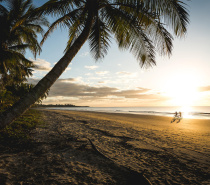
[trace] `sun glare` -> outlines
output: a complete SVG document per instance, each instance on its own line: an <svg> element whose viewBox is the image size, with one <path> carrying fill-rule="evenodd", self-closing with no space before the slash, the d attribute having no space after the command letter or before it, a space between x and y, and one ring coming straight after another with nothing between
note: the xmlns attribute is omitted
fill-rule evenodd
<svg viewBox="0 0 210 185"><path fill-rule="evenodd" d="M182 112L182 117L185 118L192 118L193 117L191 113L193 111L192 107L188 106L182 106L180 111Z"/></svg>
<svg viewBox="0 0 210 185"><path fill-rule="evenodd" d="M168 78L168 79L165 85L164 90L167 96L168 96L171 98L171 102L172 106L177 106L188 107L193 105L198 98L198 94L197 87L199 86L199 82L198 79L196 79L195 75L188 73L184 74L179 74L175 75L172 77Z"/></svg>

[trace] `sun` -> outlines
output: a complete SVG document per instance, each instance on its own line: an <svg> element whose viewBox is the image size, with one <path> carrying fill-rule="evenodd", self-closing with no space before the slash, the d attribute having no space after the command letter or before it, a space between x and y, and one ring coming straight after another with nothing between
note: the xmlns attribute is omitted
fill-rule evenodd
<svg viewBox="0 0 210 185"><path fill-rule="evenodd" d="M172 100L170 101L173 106L177 106L188 107L194 105L194 104L198 98L198 91L197 91L199 84L199 79L193 74L189 73L180 74L180 73L169 77L165 82L164 87L164 91L166 95L167 96Z"/></svg>

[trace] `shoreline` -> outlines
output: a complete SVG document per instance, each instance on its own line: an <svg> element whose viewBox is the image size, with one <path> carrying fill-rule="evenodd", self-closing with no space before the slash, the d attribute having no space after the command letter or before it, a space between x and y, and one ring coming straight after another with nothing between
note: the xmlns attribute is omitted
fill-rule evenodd
<svg viewBox="0 0 210 185"><path fill-rule="evenodd" d="M106 119L112 121L116 121L117 120L121 123L127 124L128 123L138 122L141 120L145 122L143 123L149 123L146 121L150 120L150 124L151 124L155 122L161 123L159 122L163 121L162 123L165 127L166 125L170 126L174 124L174 126L181 128L185 131L185 129L195 130L196 129L200 129L198 130L203 131L206 133L210 132L210 120L206 119L205 119L183 118L180 123L171 123L171 121L173 117L158 115L137 114L110 112L98 112L94 111L66 110L48 109L40 110L43 111L53 111L62 113L72 113L76 115L85 116L89 116L92 118L98 119L99 115L101 120L102 119ZM199 127L195 126L199 123ZM36 109L39 110L41 109ZM130 120L127 119L129 118Z"/></svg>
<svg viewBox="0 0 210 185"><path fill-rule="evenodd" d="M159 116L170 117L170 118L174 117L174 112L175 114L176 110L171 110L167 112L165 110L161 112L160 110L134 110L129 110L129 108L133 109L131 107L108 107L110 108L104 107L98 107L100 108L94 107L84 107L81 109L80 109L81 107L74 108L72 107L50 107L44 107L42 108L36 108L39 109L55 110L70 111L80 111L91 112L108 113L112 113L127 114L138 115ZM185 114L185 112L181 112L184 114L183 117L185 119L189 119L210 120L210 113L208 112L192 112L189 114ZM128 110L124 110L124 108L125 108ZM83 108L87 108L88 109L83 109ZM141 107L139 108L144 108L142 107ZM135 106L134 108L136 108Z"/></svg>

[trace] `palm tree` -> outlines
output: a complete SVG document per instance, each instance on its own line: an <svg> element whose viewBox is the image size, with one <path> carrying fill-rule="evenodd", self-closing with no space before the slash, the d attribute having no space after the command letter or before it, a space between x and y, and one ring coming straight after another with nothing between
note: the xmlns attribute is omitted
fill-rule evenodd
<svg viewBox="0 0 210 185"><path fill-rule="evenodd" d="M35 55L42 50L37 40L37 33L45 33L41 26L43 25L47 26L48 24L47 20L42 16L38 16L36 15L29 17L29 14L35 9L32 5L32 0L6 0L8 1L3 0L4 4L0 4L0 23L1 27L0 38L0 63L1 85L4 86L10 82L15 83L21 83L26 80L26 77L32 76L32 71L33 63L29 60L24 57L25 51L27 48Z"/></svg>
<svg viewBox="0 0 210 185"><path fill-rule="evenodd" d="M0 109L5 108L12 105L16 101L20 98L20 93L23 95L31 89L32 85L24 83L27 81L27 77L32 76L32 71L33 63L29 60L24 57L25 50L28 49L35 55L42 50L37 40L37 33L45 33L41 26L44 25L48 25L47 20L42 16L37 16L37 15L29 17L29 15L35 9L32 5L32 0L6 0L8 1L3 0L3 2L0 6L0 23L1 27L0 38L0 98L1 100L0 105Z"/></svg>
<svg viewBox="0 0 210 185"><path fill-rule="evenodd" d="M48 89L49 89L64 71L85 42L88 40L90 44L90 50L96 60L104 57L108 51L111 38L114 37L118 44L119 48L128 50L133 53L142 66L151 66L155 64L155 50L164 55L170 55L172 50L172 42L173 38L166 28L171 29L174 35L180 37L186 33L186 28L188 21L188 13L186 12L185 5L183 2L175 0L50 0L35 11L38 16L45 15L59 16L59 18L52 24L42 40L42 44L52 31L59 25L67 27L69 32L69 38L64 56L60 59L50 72L34 87L32 91L0 116L0 127L2 128L11 122L25 111Z"/></svg>

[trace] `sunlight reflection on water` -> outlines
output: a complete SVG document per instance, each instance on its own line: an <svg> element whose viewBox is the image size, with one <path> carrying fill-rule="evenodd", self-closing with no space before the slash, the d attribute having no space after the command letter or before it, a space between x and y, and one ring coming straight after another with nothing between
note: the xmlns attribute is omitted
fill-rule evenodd
<svg viewBox="0 0 210 185"><path fill-rule="evenodd" d="M188 106L183 106L182 108L181 106L182 117L185 118L193 118L193 115L190 113L193 111L192 107Z"/></svg>

